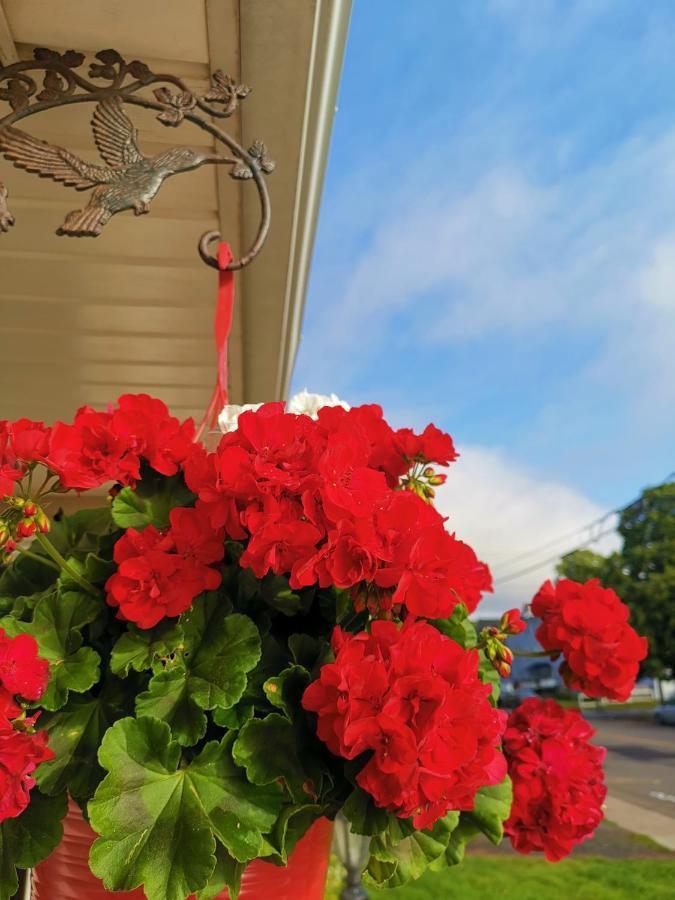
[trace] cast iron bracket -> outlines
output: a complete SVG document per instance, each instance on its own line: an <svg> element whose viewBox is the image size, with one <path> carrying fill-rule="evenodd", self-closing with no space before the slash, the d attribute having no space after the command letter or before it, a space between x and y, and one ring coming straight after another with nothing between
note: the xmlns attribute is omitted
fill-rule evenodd
<svg viewBox="0 0 675 900"><path fill-rule="evenodd" d="M85 62L85 54L37 48L33 60L21 61L0 69L0 104L7 103L11 111L0 118L0 153L19 168L78 190L91 192L86 207L69 212L56 234L78 237L97 237L114 214L131 208L139 215L149 212L151 202L167 177L193 170L204 164L228 164L231 178L254 181L260 200L261 219L256 238L245 254L227 267L231 270L242 269L256 257L264 244L270 225L270 202L265 177L275 169L263 142L257 140L246 150L213 122L231 117L251 90L220 71L214 73L209 91L197 95L177 76L155 73L142 61L126 62L116 50L102 50L89 66L87 78L79 71ZM62 105L96 103L91 122L94 140L104 164L86 162L67 149L47 143L15 127L15 122ZM137 129L126 114L125 103L155 111L161 124L175 128L187 120L208 133L232 155L225 156L179 145L154 156L145 156L139 146ZM8 207L8 189L0 182L0 234L9 230L15 221ZM199 241L199 252L206 263L218 269L217 260L209 253L209 242L220 238L219 232L208 232Z"/></svg>

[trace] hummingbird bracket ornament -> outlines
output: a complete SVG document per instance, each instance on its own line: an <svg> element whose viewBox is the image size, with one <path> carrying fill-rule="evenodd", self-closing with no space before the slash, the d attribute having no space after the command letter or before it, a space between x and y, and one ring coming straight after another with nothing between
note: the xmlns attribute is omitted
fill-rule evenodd
<svg viewBox="0 0 675 900"><path fill-rule="evenodd" d="M256 257L264 244L270 225L270 203L265 177L275 169L264 144L256 140L247 151L214 122L231 117L251 89L219 71L214 74L210 88L203 94L195 93L177 76L155 73L142 61L126 62L115 49L98 52L85 77L80 71L86 56L71 50L64 53L38 47L32 60L24 60L0 69L0 103L7 102L11 111L3 117L0 106L0 154L19 168L43 178L49 178L80 191L90 191L87 204L68 213L56 234L77 237L97 237L116 213L131 209L138 215L146 214L166 178L209 164L229 165L231 178L254 181L260 198L261 221L253 244L241 258L230 263L227 270L242 269ZM89 163L65 148L48 143L16 127L17 122L35 114L66 105L96 103L91 122L94 140L103 163ZM152 156L143 153L137 129L125 110L125 104L155 111L161 124L174 128L187 121L207 132L227 150L227 155L179 145ZM0 182L0 235L15 224L8 203L8 189ZM200 239L199 252L206 263L218 269L217 260L209 253L209 242L220 238L218 232L209 232Z"/></svg>

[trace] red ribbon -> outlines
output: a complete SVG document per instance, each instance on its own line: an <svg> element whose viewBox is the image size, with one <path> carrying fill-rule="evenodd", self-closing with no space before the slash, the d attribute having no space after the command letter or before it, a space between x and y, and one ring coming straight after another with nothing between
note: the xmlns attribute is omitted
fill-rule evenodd
<svg viewBox="0 0 675 900"><path fill-rule="evenodd" d="M228 404L229 398L228 392L229 366L228 345L232 326L234 302L234 273L226 268L234 258L229 244L222 242L219 246L217 258L219 269L219 281L214 329L217 354L217 379L211 399L201 423L196 433L195 440L199 440L206 429L214 428L217 423L218 416L223 407Z"/></svg>

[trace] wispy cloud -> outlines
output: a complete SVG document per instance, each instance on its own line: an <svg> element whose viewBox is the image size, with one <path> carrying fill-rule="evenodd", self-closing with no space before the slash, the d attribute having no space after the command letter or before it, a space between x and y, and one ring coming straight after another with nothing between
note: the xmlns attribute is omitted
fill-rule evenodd
<svg viewBox="0 0 675 900"><path fill-rule="evenodd" d="M398 422L434 419L468 445L459 469L474 481L465 491L483 494L480 481L529 479L528 494L545 499L529 512L537 523L531 531L521 519L487 542L487 558L504 543L552 536L551 508L560 497L546 485L573 492L567 521L578 526L600 508L631 499L645 482L662 477L673 465L675 378L675 153L672 91L675 14L666 0L640 5L627 0L496 0L466 5L429 0L423 20L412 7L375 1L358 7L313 273L297 381L324 392L335 390L354 402L379 400ZM491 488L479 512L485 534L492 534ZM485 460L500 460L499 480ZM471 468L471 453L481 458L483 469ZM483 542L478 520L474 540Z"/></svg>
<svg viewBox="0 0 675 900"><path fill-rule="evenodd" d="M597 528L591 532L583 529L606 512L578 491L557 481L542 478L515 463L503 453L475 446L462 448L460 460L451 466L446 484L437 491L437 506L449 519L447 527L472 546L490 567L497 583L493 595L486 595L479 608L480 615L488 615L528 603L542 582L555 574L555 562L538 565L576 547L600 533ZM599 552L606 553L618 545L617 535L608 535L591 546ZM512 578L516 574L531 567L535 570Z"/></svg>

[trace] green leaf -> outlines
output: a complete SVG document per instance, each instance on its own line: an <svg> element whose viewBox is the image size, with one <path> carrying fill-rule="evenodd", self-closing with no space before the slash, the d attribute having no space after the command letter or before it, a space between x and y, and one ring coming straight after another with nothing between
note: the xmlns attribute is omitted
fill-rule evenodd
<svg viewBox="0 0 675 900"><path fill-rule="evenodd" d="M10 900L16 892L18 887L17 869L25 869L33 867L47 858L61 840L63 832L61 821L65 815L67 807L67 798L65 793L53 798L47 797L34 788L31 792L29 805L21 815L15 818L5 820L0 826L0 900Z"/></svg>
<svg viewBox="0 0 675 900"><path fill-rule="evenodd" d="M467 610L463 603L459 603L455 608L451 616L445 619L440 619L430 620L429 624L433 625L442 633L451 638L463 647L467 649L475 647L477 643L477 635L475 627L469 619Z"/></svg>
<svg viewBox="0 0 675 900"><path fill-rule="evenodd" d="M57 515L52 524L50 539L60 553L67 556L75 551L82 552L96 552L103 537L109 535L113 529L114 524L112 519L110 505L100 507L80 510L67 516L62 514Z"/></svg>
<svg viewBox="0 0 675 900"><path fill-rule="evenodd" d="M49 745L56 755L54 759L39 766L36 773L38 785L45 794L54 795L67 789L73 798L82 804L89 800L94 793L104 774L95 757L103 736L108 728L119 714L119 708L107 701L105 694L96 698L88 694L84 696L72 696L65 707L57 712L44 715L39 724L49 735Z"/></svg>
<svg viewBox="0 0 675 900"><path fill-rule="evenodd" d="M263 719L253 719L246 723L240 732L234 745L233 754L236 763L245 768L249 780L255 785L266 785L277 782L280 778L286 785L295 802L306 802L308 795L305 786L309 780L298 755L298 743L294 727L286 718L276 713L272 713Z"/></svg>
<svg viewBox="0 0 675 900"><path fill-rule="evenodd" d="M202 709L230 708L241 699L247 685L247 673L254 669L261 657L261 644L259 632L250 618L240 614L232 614L217 594L210 594L202 597L183 618L190 694Z"/></svg>
<svg viewBox="0 0 675 900"><path fill-rule="evenodd" d="M142 630L132 626L118 640L113 647L110 664L111 671L121 677L126 677L131 669L139 673L153 668L158 658L172 656L182 643L184 636L182 626L171 620L164 620L152 629Z"/></svg>
<svg viewBox="0 0 675 900"><path fill-rule="evenodd" d="M267 698L271 704L284 712L289 721L293 721L300 708L301 698L311 679L309 673L303 666L293 665L283 670L278 676L267 679L263 686Z"/></svg>
<svg viewBox="0 0 675 900"><path fill-rule="evenodd" d="M230 900L237 900L240 889L242 876L246 867L245 864L239 862L231 856L222 844L217 840L215 853L216 857L215 868L207 885L197 896L198 900L216 900L227 888Z"/></svg>
<svg viewBox="0 0 675 900"><path fill-rule="evenodd" d="M421 831L410 828L396 828L393 823L385 833L374 837L371 841L370 849L371 855L368 866L368 874L379 884L386 883L387 887L397 887L417 878L436 860L445 852L451 835L459 822L459 812L451 811L443 818L437 821L430 829Z"/></svg>
<svg viewBox="0 0 675 900"><path fill-rule="evenodd" d="M30 597L35 594L44 591L54 585L58 574L56 570L30 558L18 556L12 563L5 567L0 577L0 596L9 598ZM32 551L40 556L44 556L44 552L36 546Z"/></svg>
<svg viewBox="0 0 675 900"><path fill-rule="evenodd" d="M227 710L219 709L214 710L212 716L214 723L223 728L230 730L238 730L254 716L254 705L242 702Z"/></svg>
<svg viewBox="0 0 675 900"><path fill-rule="evenodd" d="M186 486L181 475L169 477L161 476L156 478L152 476L144 478L137 486L135 490L128 487L123 488L114 499L112 505L112 517L115 523L122 528L132 527L141 530L150 524L162 529L169 525L169 514L172 508L190 506L194 504L195 496Z"/></svg>
<svg viewBox="0 0 675 900"><path fill-rule="evenodd" d="M20 622L10 617L0 620L0 625L11 638L22 633L32 635L38 644L40 655L50 663L50 681L47 689L40 701L40 706L50 711L57 710L67 703L69 690L82 694L99 681L100 656L91 648L82 646L81 628L95 620L101 609L101 603L86 594L73 591L59 592L45 595L35 607L32 622Z"/></svg>
<svg viewBox="0 0 675 900"><path fill-rule="evenodd" d="M286 865L290 856L298 842L306 833L312 825L324 812L323 808L316 804L298 804L284 807L268 840L270 844L277 852L271 859L281 865Z"/></svg>
<svg viewBox="0 0 675 900"><path fill-rule="evenodd" d="M170 726L172 734L181 745L191 746L197 743L206 733L207 719L203 710L198 706L190 692L187 670L181 666L158 673L151 679L148 690L137 697L136 706L136 713L138 717L148 716L163 720Z"/></svg>
<svg viewBox="0 0 675 900"><path fill-rule="evenodd" d="M466 813L461 813L458 826L452 831L445 853L430 865L431 871L440 871L447 867L459 864L463 862L467 843L474 837L480 833L480 829L465 817Z"/></svg>
<svg viewBox="0 0 675 900"><path fill-rule="evenodd" d="M384 810L376 807L371 797L358 787L348 796L341 813L349 820L352 833L359 835L376 835L386 830L391 818L390 814Z"/></svg>
<svg viewBox="0 0 675 900"><path fill-rule="evenodd" d="M154 524L152 502L141 498L136 491L129 487L124 487L115 497L112 504L112 516L116 525L125 529L130 527L141 530L150 524Z"/></svg>
<svg viewBox="0 0 675 900"><path fill-rule="evenodd" d="M205 733L206 721L203 711L216 708L227 709L239 702L247 686L247 673L254 669L260 657L260 636L254 623L245 615L229 613L229 607L217 593L202 596L182 619L184 631L184 651L176 653L176 658L168 663L166 669L155 674L151 680L147 691L138 697L137 714L164 719L170 724L177 739L186 746L196 743Z"/></svg>
<svg viewBox="0 0 675 900"><path fill-rule="evenodd" d="M473 810L464 814L469 822L474 825L487 836L493 844L497 844L503 839L503 824L510 814L512 799L512 785L510 779L507 775L499 785L481 788L476 794Z"/></svg>
<svg viewBox="0 0 675 900"><path fill-rule="evenodd" d="M292 634L288 640L288 646L295 663L311 672L315 667L325 662L332 651L327 641L316 638L306 634Z"/></svg>
<svg viewBox="0 0 675 900"><path fill-rule="evenodd" d="M94 585L103 585L114 572L116 569L116 565L112 560L104 559L93 553L89 553L84 560L84 576L88 582Z"/></svg>
<svg viewBox="0 0 675 900"><path fill-rule="evenodd" d="M43 590L30 595L0 596L0 614L2 617L9 615L15 618L23 621L30 620L36 606L44 597L57 591L58 586L54 583ZM54 575L58 574L54 571Z"/></svg>
<svg viewBox="0 0 675 900"><path fill-rule="evenodd" d="M159 720L148 718L135 719L127 718L119 721L105 734L99 753L99 760L108 773L89 805L90 822L101 837L94 843L90 856L91 869L109 890L132 890L143 884L147 900L182 900L191 893L203 890L211 880L216 864L216 835L233 857L244 851L247 856L262 845L262 836L275 822L283 801L282 791L275 785L262 790L249 784L232 760L230 738L208 744L191 763L180 765L180 746L171 739L168 726Z"/></svg>

